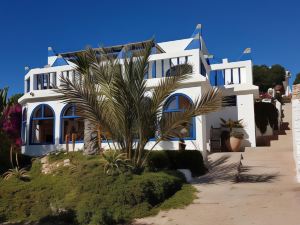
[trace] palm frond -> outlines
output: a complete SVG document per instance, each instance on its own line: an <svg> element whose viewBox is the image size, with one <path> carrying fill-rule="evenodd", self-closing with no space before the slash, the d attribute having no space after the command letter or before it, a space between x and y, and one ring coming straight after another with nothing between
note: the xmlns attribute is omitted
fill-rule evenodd
<svg viewBox="0 0 300 225"><path fill-rule="evenodd" d="M188 128L190 124L193 117L202 115L210 113L215 111L221 108L221 101L222 97L220 89L213 88L204 93L202 97L197 99L195 102L195 104L186 109L182 112L168 113L167 117L163 115L160 126L161 130L161 140L168 140L175 137L180 137L180 130L183 128Z"/></svg>

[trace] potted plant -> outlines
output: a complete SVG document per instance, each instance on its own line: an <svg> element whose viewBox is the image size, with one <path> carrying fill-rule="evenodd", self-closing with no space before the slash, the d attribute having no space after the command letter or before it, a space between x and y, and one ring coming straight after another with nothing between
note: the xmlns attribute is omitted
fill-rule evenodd
<svg viewBox="0 0 300 225"><path fill-rule="evenodd" d="M220 118L222 123L221 124L222 127L230 129L229 130L229 136L225 142L226 146L227 147L229 151L238 152L240 149L241 144L244 137L244 134L236 129L237 128L243 128L242 119L236 121L231 119L225 120L222 118Z"/></svg>

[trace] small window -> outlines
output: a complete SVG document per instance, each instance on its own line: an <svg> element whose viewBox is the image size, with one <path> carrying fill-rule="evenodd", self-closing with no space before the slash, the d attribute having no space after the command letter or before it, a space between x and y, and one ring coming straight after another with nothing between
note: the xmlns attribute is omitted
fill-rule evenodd
<svg viewBox="0 0 300 225"><path fill-rule="evenodd" d="M230 96L226 96L222 98L222 106L225 107L236 106L237 104L237 97L236 95L232 95Z"/></svg>
<svg viewBox="0 0 300 225"><path fill-rule="evenodd" d="M84 139L84 119L78 115L75 104L69 104L63 109L61 119L61 143L66 143L67 139L69 141L67 142L72 142L73 138L76 142L82 142Z"/></svg>
<svg viewBox="0 0 300 225"><path fill-rule="evenodd" d="M169 97L164 107L162 120L167 118L167 117L172 115L173 113L177 114L182 112L186 109L192 106L192 103L189 98L182 94L174 94L173 96ZM177 135L179 138L186 139L194 139L195 137L195 118L192 118L192 119L189 124L185 124L180 130L174 130L173 133Z"/></svg>

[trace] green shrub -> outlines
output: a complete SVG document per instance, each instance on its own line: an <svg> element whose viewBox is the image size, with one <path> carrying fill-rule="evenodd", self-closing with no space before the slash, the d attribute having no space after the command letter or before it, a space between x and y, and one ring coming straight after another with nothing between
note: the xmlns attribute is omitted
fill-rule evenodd
<svg viewBox="0 0 300 225"><path fill-rule="evenodd" d="M201 152L197 150L188 150L180 151L168 150L164 150L162 151L152 151L149 156L147 164L149 168L151 171L155 171L163 169L169 169L173 170L180 169L190 169L192 173L193 176L199 176L205 174L207 170L204 165L203 160L203 158Z"/></svg>
<svg viewBox="0 0 300 225"><path fill-rule="evenodd" d="M156 170L166 169L170 168L170 164L169 157L167 153L167 151L154 151L150 153L148 158L147 161L148 167L151 168L152 171L158 171Z"/></svg>
<svg viewBox="0 0 300 225"><path fill-rule="evenodd" d="M163 203L181 189L184 180L179 172L172 171L150 172L145 172L139 175L130 173L113 176L109 176L105 174L99 155L95 156L77 156L77 153L72 153L69 158L72 164L76 165L77 168L73 173L69 167L63 167L60 173L47 175L41 174L41 164L39 160L35 160L29 172L31 179L29 182L23 182L13 178L6 181L0 179L0 223L8 221L20 221L24 222L33 221L39 221L43 224L49 221L53 224L62 224L57 221L73 224L85 225L100 224L123 224L127 223L136 217L141 217L149 215ZM62 161L62 157L58 156L57 159Z"/></svg>

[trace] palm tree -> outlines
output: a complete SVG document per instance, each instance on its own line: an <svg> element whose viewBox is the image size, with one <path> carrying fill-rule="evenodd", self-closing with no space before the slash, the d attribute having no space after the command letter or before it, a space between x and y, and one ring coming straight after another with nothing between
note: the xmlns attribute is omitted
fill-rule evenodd
<svg viewBox="0 0 300 225"><path fill-rule="evenodd" d="M151 150L160 142L175 137L181 136L177 131L182 129L188 127L192 117L209 113L215 111L221 107L221 93L219 89L213 88L207 91L202 97L197 99L194 104L182 112L174 113L167 116L163 116L163 105L168 97L182 85L182 83L190 77L192 70L192 66L188 64L184 64L172 71L172 76L161 79L158 85L151 90L147 90L146 81L144 78L147 72L149 59L154 42L152 41L145 42L140 50L130 51L129 46L125 46L125 59L120 59L113 57L103 48L95 50L90 48L76 55L72 61L75 63L77 72L82 75L82 79L77 78L75 82L66 77L61 78L61 86L55 91L62 94L62 100L76 104L80 115L88 120L94 132L98 132L100 126L102 134L106 133L110 133L111 144L127 153L127 157L131 160L136 168L143 167L150 151L145 153L145 147L149 140L154 137L155 131L159 129L160 135L156 137L155 143ZM99 142L99 138L95 135L95 143ZM150 98L148 92L151 91Z"/></svg>
<svg viewBox="0 0 300 225"><path fill-rule="evenodd" d="M8 88L6 87L7 88L0 89L0 117L2 120L3 113L8 103L7 104L7 100Z"/></svg>

